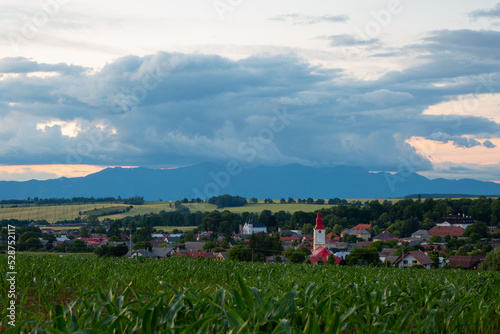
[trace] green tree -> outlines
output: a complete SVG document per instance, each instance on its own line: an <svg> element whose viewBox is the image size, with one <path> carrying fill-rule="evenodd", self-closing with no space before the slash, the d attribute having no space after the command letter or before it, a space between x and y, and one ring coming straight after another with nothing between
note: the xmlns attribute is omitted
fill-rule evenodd
<svg viewBox="0 0 500 334"><path fill-rule="evenodd" d="M95 232L98 234L106 234L106 229L102 226L100 226L96 228Z"/></svg>
<svg viewBox="0 0 500 334"><path fill-rule="evenodd" d="M314 228L314 227L311 223L307 223L305 224L304 224L301 230L301 233L304 234L313 234Z"/></svg>
<svg viewBox="0 0 500 334"><path fill-rule="evenodd" d="M285 251L285 255L289 262L294 263L303 263L306 259L307 256L302 252L294 249L293 248L289 248Z"/></svg>
<svg viewBox="0 0 500 334"><path fill-rule="evenodd" d="M89 236L88 229L84 226L80 228L80 237L84 238L88 238Z"/></svg>
<svg viewBox="0 0 500 334"><path fill-rule="evenodd" d="M75 240L73 243L72 248L72 252L83 252L87 251L87 247L84 241L82 240Z"/></svg>
<svg viewBox="0 0 500 334"><path fill-rule="evenodd" d="M464 237L468 237L472 234L475 233L479 234L480 238L484 238L488 237L489 230L487 224L484 222L476 222L466 228L463 234Z"/></svg>
<svg viewBox="0 0 500 334"><path fill-rule="evenodd" d="M113 256L118 257L120 257L126 255L128 252L128 248L126 245L122 244L117 244L119 245L114 246L112 252Z"/></svg>
<svg viewBox="0 0 500 334"><path fill-rule="evenodd" d="M339 236L344 229L342 225L338 224L337 224L333 226L333 233L338 236Z"/></svg>
<svg viewBox="0 0 500 334"><path fill-rule="evenodd" d="M461 246L458 250L456 254L456 255L461 256L466 256L468 255L465 246Z"/></svg>
<svg viewBox="0 0 500 334"><path fill-rule="evenodd" d="M25 244L26 244L27 249L36 249L36 250L42 247L42 245L40 239L37 237L33 237L28 239L27 239Z"/></svg>
<svg viewBox="0 0 500 334"><path fill-rule="evenodd" d="M26 242L29 239L35 238L40 241L38 238L39 238L39 234L35 232L31 231L29 231L22 233L19 237L19 242L24 243L22 242Z"/></svg>
<svg viewBox="0 0 500 334"><path fill-rule="evenodd" d="M500 249L495 249L497 250L492 251L487 254L484 263L483 261L482 268L485 270L496 271L500 271Z"/></svg>
<svg viewBox="0 0 500 334"><path fill-rule="evenodd" d="M365 265L380 265L381 263L377 249L373 247L368 248L354 248L346 258L346 263L349 265L356 265L360 264Z"/></svg>
<svg viewBox="0 0 500 334"><path fill-rule="evenodd" d="M212 239L212 240L207 241L203 247L204 250L210 250L214 248L218 247L218 246L217 242Z"/></svg>
<svg viewBox="0 0 500 334"><path fill-rule="evenodd" d="M142 241L135 243L133 247L134 250L143 249L149 250L150 251L152 250L152 246L150 242Z"/></svg>
<svg viewBox="0 0 500 334"><path fill-rule="evenodd" d="M430 243L432 244L437 243L441 243L442 241L442 237L438 235L434 235L430 237Z"/></svg>
<svg viewBox="0 0 500 334"><path fill-rule="evenodd" d="M428 254L429 258L434 262L432 265L433 268L438 268L439 266L439 253L434 251L429 253Z"/></svg>

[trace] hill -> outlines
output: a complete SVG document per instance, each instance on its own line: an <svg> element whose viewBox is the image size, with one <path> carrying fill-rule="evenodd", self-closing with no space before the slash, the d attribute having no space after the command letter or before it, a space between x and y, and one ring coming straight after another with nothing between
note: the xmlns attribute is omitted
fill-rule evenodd
<svg viewBox="0 0 500 334"><path fill-rule="evenodd" d="M431 193L485 195L500 194L500 184L469 179L453 180L437 179L431 180L414 173L399 174L381 173L371 173L361 168L344 166L323 168L316 168L299 165L289 165L277 167L235 168L235 166L222 166L211 164L202 164L193 166L167 170L140 168L109 168L85 177L73 178L62 178L42 181L32 180L23 182L7 181L0 181L0 199L24 199L28 197L51 198L69 198L77 196L96 197L120 196L125 197L142 196L147 200L173 200L185 198L208 198L226 193L251 198L313 198L399 198L410 194Z"/></svg>

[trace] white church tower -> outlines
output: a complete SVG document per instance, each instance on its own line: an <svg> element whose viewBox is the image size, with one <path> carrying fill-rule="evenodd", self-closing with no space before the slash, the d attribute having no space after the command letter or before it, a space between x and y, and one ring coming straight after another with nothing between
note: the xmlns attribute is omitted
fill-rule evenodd
<svg viewBox="0 0 500 334"><path fill-rule="evenodd" d="M316 221L316 225L314 229L314 243L313 250L318 248L319 247L324 247L326 246L325 237L325 228L323 227L323 223L322 219L321 214L322 213L318 212Z"/></svg>

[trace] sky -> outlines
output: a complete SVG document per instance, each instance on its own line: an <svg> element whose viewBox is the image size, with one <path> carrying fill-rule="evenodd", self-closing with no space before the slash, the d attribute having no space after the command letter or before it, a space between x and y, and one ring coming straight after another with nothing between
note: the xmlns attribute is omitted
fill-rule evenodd
<svg viewBox="0 0 500 334"><path fill-rule="evenodd" d="M0 180L23 180L83 176L110 166L172 168L207 162L224 164L235 159L244 166L277 166L294 163L320 167L339 165L358 166L370 171L415 172L430 178L471 178L500 183L500 2L485 0L479 2L443 0L332 1L326 0L199 0L99 1L54 0L20 1L2 0L0 17Z"/></svg>

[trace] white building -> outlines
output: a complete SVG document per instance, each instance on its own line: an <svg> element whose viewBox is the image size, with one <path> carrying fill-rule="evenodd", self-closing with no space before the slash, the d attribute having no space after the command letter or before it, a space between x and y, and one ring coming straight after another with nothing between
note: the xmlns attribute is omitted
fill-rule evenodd
<svg viewBox="0 0 500 334"><path fill-rule="evenodd" d="M267 228L264 224L257 222L254 221L250 219L241 227L241 234L250 234L264 232L262 233L267 233Z"/></svg>

